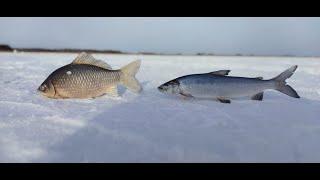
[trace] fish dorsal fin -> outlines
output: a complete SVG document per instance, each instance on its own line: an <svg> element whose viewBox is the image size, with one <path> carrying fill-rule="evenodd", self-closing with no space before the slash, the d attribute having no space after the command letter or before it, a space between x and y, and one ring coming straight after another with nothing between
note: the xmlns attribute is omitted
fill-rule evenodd
<svg viewBox="0 0 320 180"><path fill-rule="evenodd" d="M219 75L224 76L228 75L231 70L221 70L217 71L211 72L209 74L215 75Z"/></svg>
<svg viewBox="0 0 320 180"><path fill-rule="evenodd" d="M95 59L92 55L84 52L83 52L77 56L73 61L72 64L87 64L97 66L102 68L111 70L112 69L110 65L103 61Z"/></svg>
<svg viewBox="0 0 320 180"><path fill-rule="evenodd" d="M263 80L263 77L256 77L255 79Z"/></svg>

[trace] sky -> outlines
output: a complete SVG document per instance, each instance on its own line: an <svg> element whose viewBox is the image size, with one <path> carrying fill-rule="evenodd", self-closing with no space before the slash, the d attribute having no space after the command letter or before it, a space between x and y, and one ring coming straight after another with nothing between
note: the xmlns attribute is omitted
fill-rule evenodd
<svg viewBox="0 0 320 180"><path fill-rule="evenodd" d="M21 18L17 17L11 18L0 17L0 44L8 44L13 47L22 48L77 48L84 49L117 50L128 52L182 53L185 54L210 53L228 55L242 54L249 55L269 55L320 56L320 18L310 18L288 17L284 18L274 17L240 17L236 18L222 17L187 17L183 18L173 17L107 17L93 18L89 17L69 18L63 17L47 18Z"/></svg>

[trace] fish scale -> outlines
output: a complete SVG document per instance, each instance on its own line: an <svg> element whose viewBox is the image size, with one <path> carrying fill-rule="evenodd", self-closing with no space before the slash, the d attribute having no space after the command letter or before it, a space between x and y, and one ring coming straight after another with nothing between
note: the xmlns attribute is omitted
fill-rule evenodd
<svg viewBox="0 0 320 180"><path fill-rule="evenodd" d="M62 67L56 70L48 76L48 78L42 83L38 89L42 94L50 98L90 98L100 96L107 93L111 95L118 95L117 88L116 88L118 84L124 85L124 86L137 93L139 93L142 89L138 81L134 77L138 70L140 66L140 61L134 61L129 64L118 70L112 70L110 66L103 61L97 60L90 55L85 53L81 53L72 63Z"/></svg>
<svg viewBox="0 0 320 180"><path fill-rule="evenodd" d="M292 67L283 72L276 77L268 80L264 80L260 77L256 78L252 78L238 77L227 76L230 70L222 70L209 73L188 75L177 78L161 85L158 88L161 92L175 94L179 94L183 96L192 97L216 99L224 103L231 103L230 99L234 98L245 97L249 96L253 100L262 100L263 96L263 91L269 89L273 89L281 92L289 96L296 98L300 97L294 89L286 83L286 79L290 78L293 74L297 68L297 66L292 66Z"/></svg>
<svg viewBox="0 0 320 180"><path fill-rule="evenodd" d="M63 67L55 71L54 77L52 78L52 82L55 87L55 89L59 94L59 95L63 97L98 96L104 94L107 88L114 85L114 83L120 81L119 76L114 76L115 73L121 73L118 71L114 72L114 70L108 70L100 68L95 66L83 64L73 65ZM67 74L68 71L71 71L71 75Z"/></svg>

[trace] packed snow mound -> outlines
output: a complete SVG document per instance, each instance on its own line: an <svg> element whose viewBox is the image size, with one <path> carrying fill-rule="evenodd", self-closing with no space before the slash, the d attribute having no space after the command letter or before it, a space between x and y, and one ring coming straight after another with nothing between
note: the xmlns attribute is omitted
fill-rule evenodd
<svg viewBox="0 0 320 180"><path fill-rule="evenodd" d="M70 53L63 54L45 53L0 53L0 162L320 162L320 58L262 57L169 56L127 55L93 54L96 58L104 60L115 69L119 68L136 59L142 59L141 67L136 77L143 86L143 91L139 94L132 93L124 88L119 86L121 97L112 97L104 96L96 99L78 100L69 99L65 100L54 100L43 97L36 90L49 74L58 68L71 62L78 55ZM230 104L224 104L210 100L185 100L178 97L162 94L156 89L159 85L179 76L196 73L204 73L224 69L231 69L230 76L236 76L255 77L262 76L266 79L274 77L293 65L299 65L298 69L287 82L297 91L301 98L297 99L292 98L273 90L266 91L262 102L245 99L235 100Z"/></svg>

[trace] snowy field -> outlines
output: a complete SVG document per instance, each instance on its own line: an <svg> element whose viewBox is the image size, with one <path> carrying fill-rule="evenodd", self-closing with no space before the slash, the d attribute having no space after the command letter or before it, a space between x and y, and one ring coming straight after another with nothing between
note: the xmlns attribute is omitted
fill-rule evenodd
<svg viewBox="0 0 320 180"><path fill-rule="evenodd" d="M142 59L141 68L137 76L144 89L142 93L137 95L120 87L121 98L104 97L86 100L56 100L48 99L39 95L36 89L52 71L70 62L75 58L77 54L31 53L0 53L0 162L320 162L320 58L231 57L181 56L158 56L94 54L94 56L107 62L116 69L136 59ZM161 84L176 77L193 73L203 73L223 69L232 69L230 75L253 77L262 76L266 79L274 77L294 64L300 65L296 72L287 82L294 87L302 98L298 99L291 98L274 90L266 91L262 102L243 99L235 100L230 104L224 104L209 100L186 100L161 94L156 88Z"/></svg>

